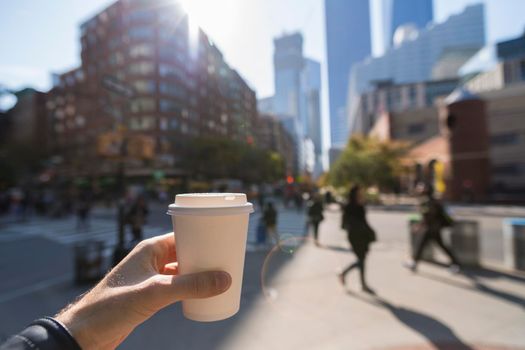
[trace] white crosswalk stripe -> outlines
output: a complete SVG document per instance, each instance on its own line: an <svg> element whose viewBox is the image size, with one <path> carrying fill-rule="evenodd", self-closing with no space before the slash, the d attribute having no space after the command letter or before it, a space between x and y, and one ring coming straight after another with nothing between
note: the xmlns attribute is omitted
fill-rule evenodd
<svg viewBox="0 0 525 350"><path fill-rule="evenodd" d="M85 230L77 230L77 222L75 216L62 219L34 218L30 221L17 223L4 223L0 228L0 243L15 241L31 237L43 237L56 242L67 245L73 245L79 242L91 240L104 241L106 247L115 245L117 240L117 225L115 220L107 218L91 218L89 228ZM280 236L301 236L305 234L305 213L292 210L278 210L278 220L277 230ZM261 212L257 211L250 216L250 220L248 232L248 243L255 243L257 226L261 216ZM150 223L144 226L143 234L145 238L169 232L169 227L157 225Z"/></svg>
<svg viewBox="0 0 525 350"><path fill-rule="evenodd" d="M82 230L77 230L76 218L67 218L54 220L50 219L35 219L34 221L10 224L0 228L0 243L13 241L36 236L43 237L62 244L73 245L78 242L90 240L99 240L104 241L106 245L114 245L118 239L116 235L117 229L116 224L114 220L106 219L99 219L95 218L90 220L89 228ZM144 237L149 237L167 232L166 228L150 225L144 226Z"/></svg>

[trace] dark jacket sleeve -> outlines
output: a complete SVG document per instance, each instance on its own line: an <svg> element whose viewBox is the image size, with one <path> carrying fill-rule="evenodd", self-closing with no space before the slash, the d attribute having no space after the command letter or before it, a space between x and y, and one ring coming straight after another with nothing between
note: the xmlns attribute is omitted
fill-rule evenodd
<svg viewBox="0 0 525 350"><path fill-rule="evenodd" d="M58 321L50 317L46 317L37 320L32 323L25 329L21 332L11 337L4 343L0 345L0 350L81 350L80 346L66 328Z"/></svg>

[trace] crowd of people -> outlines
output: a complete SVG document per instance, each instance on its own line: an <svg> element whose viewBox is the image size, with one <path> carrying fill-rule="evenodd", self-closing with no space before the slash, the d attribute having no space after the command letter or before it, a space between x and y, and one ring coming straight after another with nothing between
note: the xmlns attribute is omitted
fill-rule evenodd
<svg viewBox="0 0 525 350"><path fill-rule="evenodd" d="M96 202L109 206L111 205L106 201L101 201L91 187L75 188L66 191L47 188L37 189L18 187L13 187L0 192L0 215L14 223L30 221L35 217L44 217L55 219L76 215L76 231L85 232L89 231L92 212ZM119 208L122 212L122 217L118 219L125 232L130 232L132 242L140 242L143 237L142 230L149 212L145 193L129 190L121 200L117 201Z"/></svg>

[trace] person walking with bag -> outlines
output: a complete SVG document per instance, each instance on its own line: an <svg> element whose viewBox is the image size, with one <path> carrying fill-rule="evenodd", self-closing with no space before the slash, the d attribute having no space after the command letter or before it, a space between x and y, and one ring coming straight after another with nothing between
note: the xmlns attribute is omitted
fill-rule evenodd
<svg viewBox="0 0 525 350"><path fill-rule="evenodd" d="M376 240L376 235L374 231L367 222L363 196L359 186L355 185L350 190L347 204L343 208L343 213L342 226L347 232L349 242L357 258L357 261L345 268L338 276L342 284L345 285L345 277L354 268L358 267L360 272L360 277L362 290L367 293L374 294L374 291L370 288L366 282L365 273L366 259L370 244Z"/></svg>
<svg viewBox="0 0 525 350"><path fill-rule="evenodd" d="M434 191L432 186L427 184L428 185L420 186L419 191L424 198L420 205L420 211L422 218L422 222L421 229L424 231L423 236L414 256L413 257L413 261L404 265L416 273L417 265L421 258L425 247L433 240L449 257L451 261L450 270L455 273L460 272L460 264L457 258L454 254L444 243L441 234L442 228L453 226L453 219L448 215L440 201L434 197Z"/></svg>
<svg viewBox="0 0 525 350"><path fill-rule="evenodd" d="M319 246L319 239L318 235L319 227L320 223L325 219L323 213L324 209L322 201L320 196L317 193L310 202L308 208L308 223L312 226L313 230L314 239L316 246Z"/></svg>

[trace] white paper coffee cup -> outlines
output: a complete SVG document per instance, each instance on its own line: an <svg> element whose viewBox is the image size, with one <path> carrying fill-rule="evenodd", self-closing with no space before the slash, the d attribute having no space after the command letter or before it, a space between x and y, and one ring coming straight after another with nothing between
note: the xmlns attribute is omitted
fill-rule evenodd
<svg viewBox="0 0 525 350"><path fill-rule="evenodd" d="M172 216L173 229L175 233L178 267L180 274L186 274L214 270L227 271L231 276L233 282L227 291L217 296L203 299L190 299L182 301L184 317L192 320L207 322L225 319L237 313L240 307L240 301L249 218L249 214L253 212L253 205L247 201L245 194L237 193L200 193L198 194L185 194L177 195L173 204L169 205L168 214Z"/></svg>

